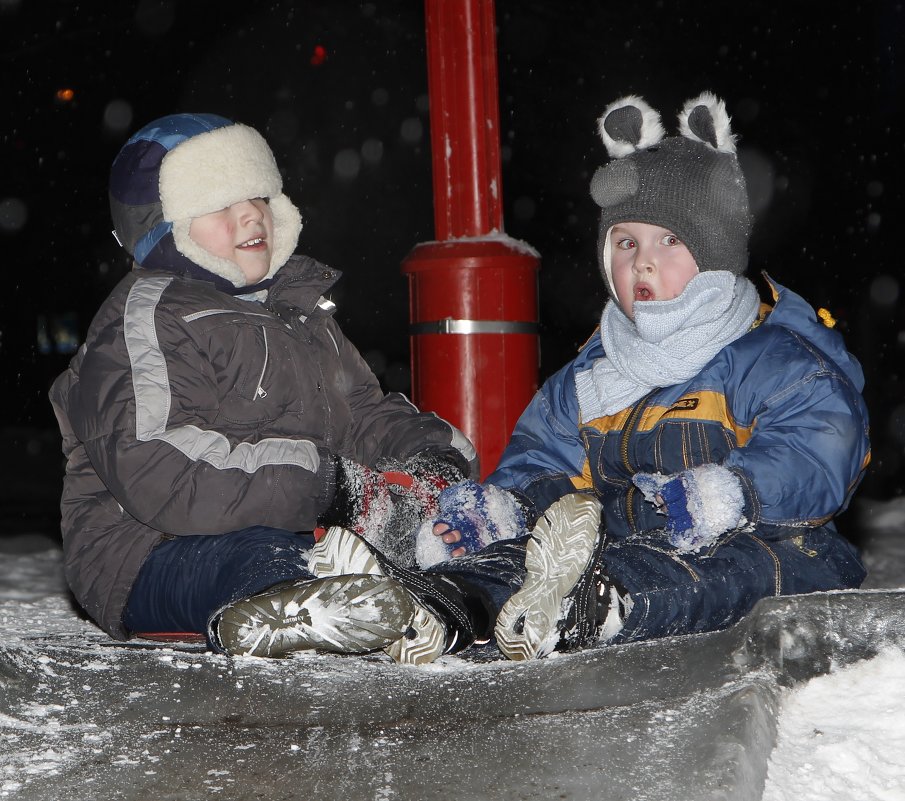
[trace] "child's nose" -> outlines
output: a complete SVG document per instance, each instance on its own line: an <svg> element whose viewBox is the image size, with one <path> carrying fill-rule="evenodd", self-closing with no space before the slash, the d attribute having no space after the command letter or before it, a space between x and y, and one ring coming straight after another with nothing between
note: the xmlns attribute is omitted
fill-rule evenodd
<svg viewBox="0 0 905 801"><path fill-rule="evenodd" d="M241 219L245 220L246 219L256 221L263 219L263 212L250 200L245 200L236 204L238 213Z"/></svg>
<svg viewBox="0 0 905 801"><path fill-rule="evenodd" d="M655 264L653 260L646 251L638 250L633 265L634 271L639 274L652 272L655 268Z"/></svg>

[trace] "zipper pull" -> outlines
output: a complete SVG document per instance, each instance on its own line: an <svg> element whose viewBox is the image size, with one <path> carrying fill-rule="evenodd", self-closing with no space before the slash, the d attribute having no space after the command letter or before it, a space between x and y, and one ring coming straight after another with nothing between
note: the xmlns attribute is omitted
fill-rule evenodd
<svg viewBox="0 0 905 801"><path fill-rule="evenodd" d="M263 387L259 385L256 391L256 397L261 399L266 398L268 393Z"/></svg>

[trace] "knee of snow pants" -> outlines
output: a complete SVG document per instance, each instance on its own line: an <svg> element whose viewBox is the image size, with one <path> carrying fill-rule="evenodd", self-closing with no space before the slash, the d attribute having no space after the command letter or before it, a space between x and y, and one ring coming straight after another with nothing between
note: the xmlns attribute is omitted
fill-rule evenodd
<svg viewBox="0 0 905 801"><path fill-rule="evenodd" d="M506 602L521 586L525 577L525 558L528 535L516 539L497 541L477 552L443 562L428 569L424 573L442 575L452 580L471 598L477 599L487 612L491 631L499 611Z"/></svg>
<svg viewBox="0 0 905 801"><path fill-rule="evenodd" d="M719 630L734 624L747 614L761 598L858 587L866 574L855 548L831 528L807 530L791 539L765 540L755 533L735 532L709 549L692 554L678 552L658 535L614 542L604 551L605 572L630 593L633 605L621 631L610 641L614 644L673 635Z"/></svg>
<svg viewBox="0 0 905 801"><path fill-rule="evenodd" d="M207 638L209 647L222 651L211 636L210 627L213 617L229 603L254 595L282 582L313 577L307 569L309 549L314 545L313 535L262 526L255 526L222 535L179 536L165 541L154 548L146 559L132 588L123 618L124 626L133 633L165 632L203 633Z"/></svg>

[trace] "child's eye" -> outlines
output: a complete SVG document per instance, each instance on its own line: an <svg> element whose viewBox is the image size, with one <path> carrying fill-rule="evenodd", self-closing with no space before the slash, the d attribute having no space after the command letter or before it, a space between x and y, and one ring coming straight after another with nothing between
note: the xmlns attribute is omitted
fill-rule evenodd
<svg viewBox="0 0 905 801"><path fill-rule="evenodd" d="M673 246L680 245L681 241L678 237L673 234L668 234L663 237L663 244L669 246Z"/></svg>
<svg viewBox="0 0 905 801"><path fill-rule="evenodd" d="M634 248L636 245L633 239L625 238L617 241L616 246L620 249L626 250Z"/></svg>

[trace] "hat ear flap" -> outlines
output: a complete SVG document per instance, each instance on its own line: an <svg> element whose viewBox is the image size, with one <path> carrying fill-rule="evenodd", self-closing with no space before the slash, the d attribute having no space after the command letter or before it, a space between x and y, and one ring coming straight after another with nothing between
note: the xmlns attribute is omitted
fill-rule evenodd
<svg viewBox="0 0 905 801"><path fill-rule="evenodd" d="M649 106L647 102L637 96L626 96L610 104L598 121L598 130L609 155L613 158L619 158L629 155L637 150L645 149L654 145L663 139L665 132L658 112Z"/></svg>
<svg viewBox="0 0 905 801"><path fill-rule="evenodd" d="M725 103L710 92L704 92L699 96L686 102L678 117L681 136L701 142L720 152L736 154L735 137L731 130L730 119L725 107Z"/></svg>

